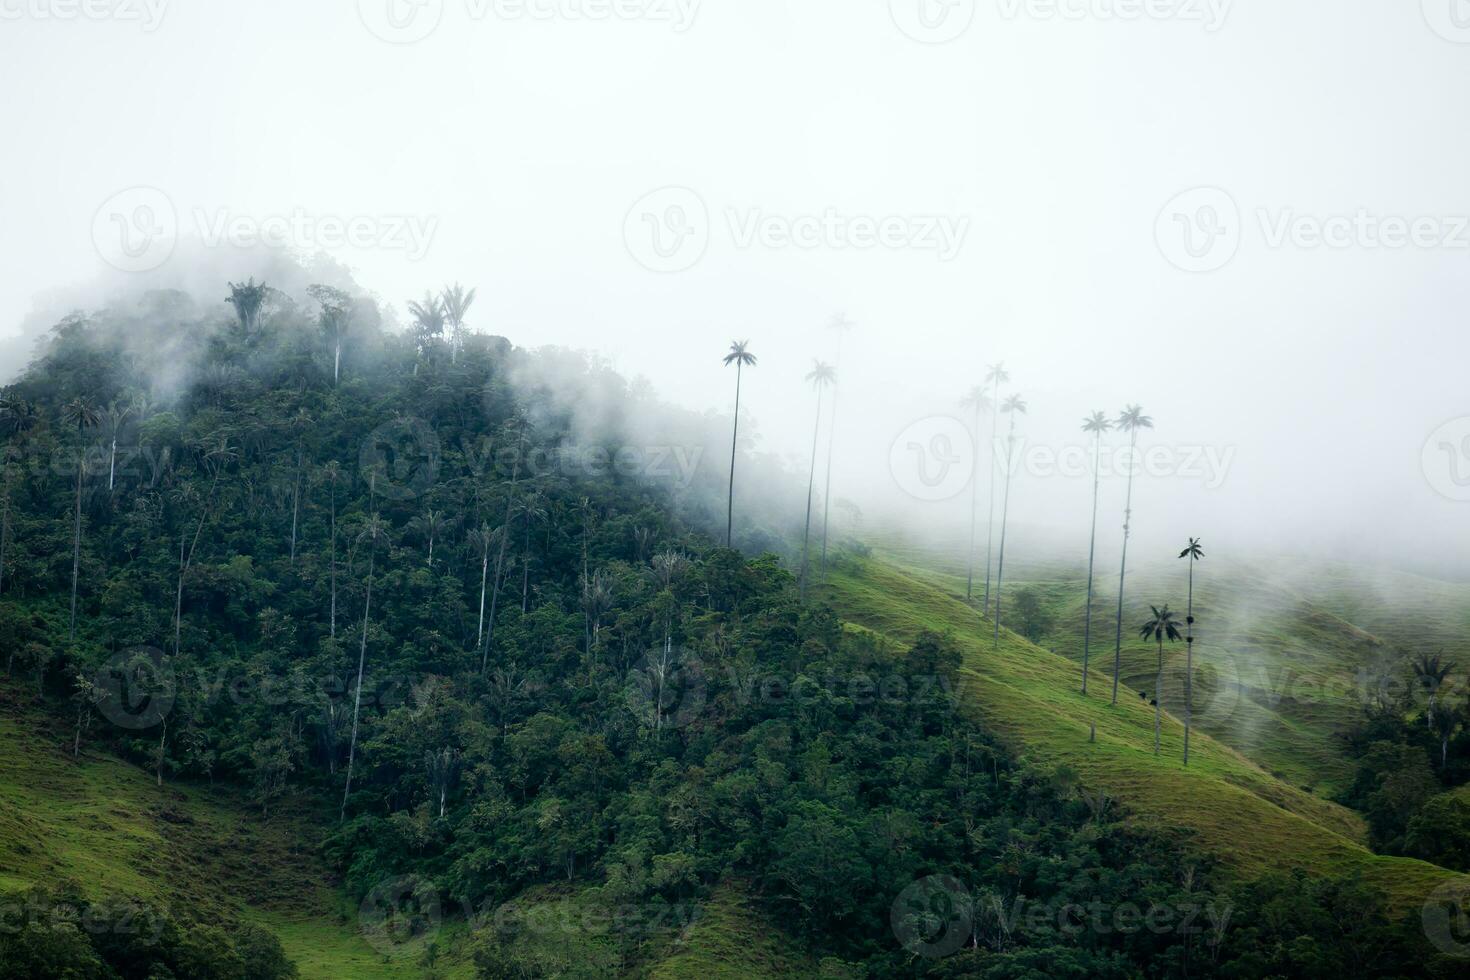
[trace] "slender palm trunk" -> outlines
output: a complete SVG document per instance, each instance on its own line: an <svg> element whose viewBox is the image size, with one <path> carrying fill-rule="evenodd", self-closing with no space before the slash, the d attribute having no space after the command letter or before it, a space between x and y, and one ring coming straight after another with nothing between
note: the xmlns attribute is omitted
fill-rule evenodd
<svg viewBox="0 0 1470 980"><path fill-rule="evenodd" d="M522 583L521 594L521 610L522 614L526 613L528 605L529 564L531 551L531 518L527 514L523 531Z"/></svg>
<svg viewBox="0 0 1470 980"><path fill-rule="evenodd" d="M348 762L343 796L339 813L339 822L345 818L345 809L350 793L355 757L355 745L357 740L362 686L363 682L373 576L375 565L375 542L369 541L370 549L369 565L366 582L365 600L357 679L354 700L353 719L350 738Z"/></svg>
<svg viewBox="0 0 1470 980"><path fill-rule="evenodd" d="M485 538L484 547L480 553L480 625L475 628L475 650L480 649L480 644L485 638L485 585L490 573L490 538Z"/></svg>
<svg viewBox="0 0 1470 980"><path fill-rule="evenodd" d="M334 343L334 386L338 383L340 374L341 341Z"/></svg>
<svg viewBox="0 0 1470 980"><path fill-rule="evenodd" d="M989 455L990 471L988 498L989 514L987 524L987 545L986 562L985 613L988 614L991 594L991 559L994 534L995 444L998 436L999 394L999 378L993 385L992 404L995 410L992 422L992 436Z"/></svg>
<svg viewBox="0 0 1470 980"><path fill-rule="evenodd" d="M972 491L971 498L969 532L969 546L967 554L967 580L966 601L971 601L973 597L974 565L978 502L978 474L972 477L971 486ZM981 406L977 400L973 430L977 461L980 447L980 424Z"/></svg>
<svg viewBox="0 0 1470 980"><path fill-rule="evenodd" d="M1011 420L1007 444L1006 471L1004 498L1001 527L1001 535L996 582L994 633L994 646L998 649L1002 610L1003 572L1008 513L1009 492L1012 480L1012 463L1014 440L1014 413Z"/></svg>
<svg viewBox="0 0 1470 980"><path fill-rule="evenodd" d="M1084 637L1084 654L1082 674L1082 694L1087 695L1088 676L1090 655L1090 628L1093 599L1096 531L1100 475L1099 459L1101 432L1095 435L1093 466L1094 466L1094 490L1090 538Z"/></svg>
<svg viewBox="0 0 1470 980"><path fill-rule="evenodd" d="M297 460L297 469L293 489L293 506L290 548L290 562L293 566L296 554L298 523L302 460L300 451L298 451Z"/></svg>
<svg viewBox="0 0 1470 980"><path fill-rule="evenodd" d="M503 582L504 560L510 535L515 489L517 485L520 456L524 449L524 431L522 430L520 444L517 457L514 463L504 519L502 526L492 591L490 599L491 605L482 655L482 665L481 670L482 676L487 668L489 648L494 633L499 596Z"/></svg>
<svg viewBox="0 0 1470 980"><path fill-rule="evenodd" d="M737 360L737 383L734 414L732 429L732 446L727 505L727 533L726 548L732 548L733 520L733 488L738 437L738 423L743 363Z"/></svg>
<svg viewBox="0 0 1470 980"><path fill-rule="evenodd" d="M1188 597L1186 615L1186 665L1185 688L1185 711L1183 753L1183 764L1187 767L1189 760L1189 749L1192 718L1192 656L1194 639L1193 630L1194 618L1192 614L1193 570L1195 559L1190 557L1189 562Z"/></svg>
<svg viewBox="0 0 1470 980"><path fill-rule="evenodd" d="M822 390L819 384L817 394L817 404L814 424L807 499L799 589L799 598L804 600L807 585L809 544L816 461L822 402Z"/></svg>
<svg viewBox="0 0 1470 980"><path fill-rule="evenodd" d="M335 627L337 615L337 568L335 558L336 526L335 491L335 477L331 480L330 527L330 555L329 559L330 571L330 587L331 591L330 606L329 633L330 637L335 639Z"/></svg>
<svg viewBox="0 0 1470 980"><path fill-rule="evenodd" d="M115 483L115 469L116 447L117 446L116 437L111 438L109 457L109 473L108 490L113 491Z"/></svg>
<svg viewBox="0 0 1470 980"><path fill-rule="evenodd" d="M181 547L179 571L176 591L175 626L175 657L179 656L181 645L182 590L185 577L192 564L192 559L197 547L209 510L219 478L219 471L216 470L210 486L209 492L201 508L194 535L186 550L184 540L181 535Z"/></svg>
<svg viewBox="0 0 1470 980"><path fill-rule="evenodd" d="M824 488L822 526L822 540L819 570L819 577L824 580L828 549L828 535L831 500L831 488L833 456L835 441L838 401L838 392L834 388L829 435Z"/></svg>
<svg viewBox="0 0 1470 980"><path fill-rule="evenodd" d="M1158 655L1154 699L1155 712L1154 741L1154 754L1158 755L1160 750L1162 697L1163 663L1163 636L1161 633L1157 638L1158 648Z"/></svg>
<svg viewBox="0 0 1470 980"><path fill-rule="evenodd" d="M75 637L76 610L78 589L81 524L81 502L84 466L84 456L79 458L77 472L75 498L73 565L72 571L69 634L69 641L74 641Z"/></svg>
<svg viewBox="0 0 1470 980"><path fill-rule="evenodd" d="M1129 471L1125 501L1125 517L1117 606L1117 613L1111 703L1116 706L1118 696L1121 654L1121 646L1127 549L1131 528L1131 490L1134 472L1134 453L1136 448L1137 430L1133 429L1130 438Z"/></svg>

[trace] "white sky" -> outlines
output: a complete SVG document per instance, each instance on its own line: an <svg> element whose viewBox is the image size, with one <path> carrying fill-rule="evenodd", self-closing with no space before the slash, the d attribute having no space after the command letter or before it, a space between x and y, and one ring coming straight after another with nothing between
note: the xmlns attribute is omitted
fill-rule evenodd
<svg viewBox="0 0 1470 980"><path fill-rule="evenodd" d="M825 322L840 309L859 325L844 354L840 486L874 504L892 490L888 446L907 424L954 406L989 361L1004 359L1032 407L1024 430L1046 445L1073 444L1084 412L1140 401L1159 425L1149 441L1236 454L1218 490L1187 479L1141 479L1138 504L1160 533L1268 535L1281 547L1352 536L1371 551L1470 545L1470 508L1436 494L1420 452L1440 424L1470 413L1466 325L1470 294L1470 207L1470 116L1470 5L1461 0L1322 3L1243 0L1212 10L1205 0L1149 0L1158 16L1118 19L1116 0L1065 0L1076 18L1048 17L1046 0L955 0L940 31L974 20L948 44L919 44L900 29L946 11L934 0L703 0L682 32L666 19L586 18L578 0L536 0L549 19L518 16L514 0L424 0L411 32L438 18L438 27L417 43L387 44L370 31L399 0L231 1L91 0L119 17L78 14L68 0L0 0L0 128L7 140L0 166L0 332L17 327L43 289L87 281L107 271L93 231L99 207L139 184L160 190L186 233L203 214L256 221L300 211L313 220L410 216L437 224L421 258L398 247L333 248L365 285L397 304L453 279L480 287L472 324L527 344L596 348L679 404L728 412L732 380L718 362L731 337L749 338L762 363L747 376L746 402L769 448L800 453L811 410L801 377L833 344ZM755 212L784 219L827 212L853 217L968 220L968 231L952 260L923 249L741 246L737 226ZM625 237L625 217L646 194L669 184L693 189L709 212L708 247L691 269L663 274L642 267ZM1240 212L1235 258L1209 273L1176 269L1155 240L1156 218L1175 194L1203 185L1223 189ZM1319 223L1364 210L1377 218L1435 219L1425 232L1458 246L1375 248L1357 231L1345 248L1271 244L1283 213ZM1020 476L1012 506L1017 522L1069 526L1086 519L1087 482ZM678 19L692 0L617 0ZM894 495L913 516L954 513Z"/></svg>

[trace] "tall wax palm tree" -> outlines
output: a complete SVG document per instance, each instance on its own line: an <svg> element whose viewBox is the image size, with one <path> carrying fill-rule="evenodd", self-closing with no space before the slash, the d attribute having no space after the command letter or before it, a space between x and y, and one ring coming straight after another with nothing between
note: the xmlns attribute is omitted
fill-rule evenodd
<svg viewBox="0 0 1470 980"><path fill-rule="evenodd" d="M1001 412L1009 415L1007 444L1006 449L1006 472L1004 498L1001 527L1001 536L996 584L995 618L994 627L994 645L998 648L1002 606L1003 588L1003 576L1009 495L1014 471L1014 453L1016 417L1026 413L1027 405L1019 395L1011 395L1002 405Z"/></svg>
<svg viewBox="0 0 1470 980"><path fill-rule="evenodd" d="M445 287L441 294L441 303L445 320L449 328L449 340L452 364L456 362L458 352L463 344L463 338L465 315L475 299L476 291L473 287L467 290L457 282L453 285Z"/></svg>
<svg viewBox="0 0 1470 980"><path fill-rule="evenodd" d="M724 366L728 366L733 363L737 368L737 379L732 430L732 447L727 506L727 531L726 548L732 547L733 523L733 489L737 446L742 374L744 366L755 366L757 362L756 356L748 351L749 341L732 341L729 353L723 359Z"/></svg>
<svg viewBox="0 0 1470 980"><path fill-rule="evenodd" d="M987 537L985 605L985 614L989 613L994 522L995 484L995 446L998 436L998 414L992 418L992 436L988 458L990 466L989 495L989 511ZM985 382L992 386L991 403L996 406L1001 404L1000 392L1002 385L1011 379L1002 361L988 367Z"/></svg>
<svg viewBox="0 0 1470 980"><path fill-rule="evenodd" d="M340 368L343 344L350 328L353 306L353 302L349 294L337 288L318 284L308 286L307 292L321 307L319 318L320 327L333 352L333 385L337 384L340 378Z"/></svg>
<svg viewBox="0 0 1470 980"><path fill-rule="evenodd" d="M421 302L408 301L407 308L413 320L410 330L420 355L425 355L431 350L434 343L442 339L445 327L446 319L442 299L427 292Z"/></svg>
<svg viewBox="0 0 1470 980"><path fill-rule="evenodd" d="M345 818L345 808L350 794L355 756L362 688L364 673L376 548L387 536L387 526L377 514L372 514L357 539L359 544L365 543L368 549L369 562L365 582L365 599L360 648L349 749L349 756L343 797L339 814L339 821Z"/></svg>
<svg viewBox="0 0 1470 980"><path fill-rule="evenodd" d="M1093 600L1095 551L1097 516L1100 479L1100 444L1103 434L1111 429L1112 423L1102 411L1095 411L1083 420L1082 430L1094 436L1093 468L1094 472L1094 489L1090 537L1084 636L1084 654L1082 670L1082 692L1085 696L1087 692L1090 655L1090 628Z"/></svg>
<svg viewBox="0 0 1470 980"><path fill-rule="evenodd" d="M821 418L823 393L826 387L835 383L836 378L834 368L820 361L815 361L813 370L805 376L805 380L811 384L816 391L817 397L813 434L803 545L799 585L799 598L804 599L808 578L809 563L808 558L816 459Z"/></svg>
<svg viewBox="0 0 1470 980"><path fill-rule="evenodd" d="M78 436L78 450L75 489L73 558L69 630L69 641L75 639L75 629L78 586L81 531L81 513L82 493L86 454L80 443L85 430L98 425L99 417L95 410L80 398L75 398L62 408L62 417L65 424L76 429Z"/></svg>
<svg viewBox="0 0 1470 980"><path fill-rule="evenodd" d="M1178 557L1189 560L1188 595L1186 617L1186 664L1185 687L1185 711L1183 757L1184 765L1188 766L1189 756L1189 746L1192 718L1192 655L1194 639L1193 629L1195 621L1192 611L1193 579L1195 563L1204 557L1200 539L1191 537L1187 546Z"/></svg>
<svg viewBox="0 0 1470 980"><path fill-rule="evenodd" d="M1160 751L1163 666L1163 644L1166 638L1173 643L1181 638L1174 615L1165 604L1162 608L1151 606L1152 618L1140 627L1140 634L1143 639L1156 639L1158 646L1158 658L1154 696L1155 716L1155 731L1154 754L1158 755Z"/></svg>
<svg viewBox="0 0 1470 980"><path fill-rule="evenodd" d="M980 418L982 413L990 410L994 407L989 394L984 386L975 385L960 402L962 408L969 408L973 410L974 418L972 429L972 437L977 465L981 448ZM969 547L967 555L967 583L966 600L971 601L973 594L975 543L978 508L978 496L979 480L978 472L971 479L971 493L969 535Z"/></svg>
<svg viewBox="0 0 1470 980"><path fill-rule="evenodd" d="M427 567L432 568L434 544L437 537L441 535L447 524L445 514L441 511L430 508L423 513L418 515L411 519L408 526L410 531L426 542L427 550Z"/></svg>
<svg viewBox="0 0 1470 980"><path fill-rule="evenodd" d="M341 475L341 467L337 461L331 460L322 469L322 476L329 484L330 511L329 526L329 556L330 602L329 636L334 639L337 614L337 575L336 552L337 528L336 488Z"/></svg>
<svg viewBox="0 0 1470 980"><path fill-rule="evenodd" d="M540 491L534 491L526 495L519 508L519 515L522 521L522 530L523 536L521 561L522 569L521 600L521 612L525 613L528 609L529 571L531 559L531 544L533 524L538 521L545 521L548 512L542 504L542 495Z"/></svg>
<svg viewBox="0 0 1470 980"><path fill-rule="evenodd" d="M839 389L834 385L830 422L823 503L822 532L822 544L820 566L820 575L824 580L828 548L828 535L831 499L832 466L837 428ZM829 329L835 330L837 337L836 352L833 368L834 372L840 370L843 336L855 326L842 314L837 314L829 324Z"/></svg>
<svg viewBox="0 0 1470 980"><path fill-rule="evenodd" d="M109 444L109 470L108 489L110 493L115 487L115 469L118 438L134 409L132 405L123 405L113 402L100 414L104 435Z"/></svg>
<svg viewBox="0 0 1470 980"><path fill-rule="evenodd" d="M183 587L207 519L212 513L211 505L224 467L239 457L236 450L229 446L225 436L221 435L213 446L202 450L202 462L211 477L207 496L198 509L197 519L192 539L187 539L187 525L182 531L180 541L180 553L176 589L176 599L174 621L175 643L175 657L180 654ZM192 492L192 486L186 484L182 491Z"/></svg>
<svg viewBox="0 0 1470 980"><path fill-rule="evenodd" d="M478 528L471 530L468 536L470 547L481 552L482 562L481 593L479 607L479 616L477 629L476 650L480 648L484 634L485 605L488 580L489 554L498 541L503 529L492 530L487 523L482 522Z"/></svg>
<svg viewBox="0 0 1470 980"><path fill-rule="evenodd" d="M233 307L242 331L248 335L254 330L268 294L268 285L263 281L257 284L252 277L245 283L229 282L230 294L226 299Z"/></svg>
<svg viewBox="0 0 1470 980"><path fill-rule="evenodd" d="M1417 680L1428 694L1426 726L1432 728L1434 723L1434 712L1440 688L1456 666L1453 662L1444 662L1440 654L1421 654L1411 665Z"/></svg>
<svg viewBox="0 0 1470 980"><path fill-rule="evenodd" d="M1118 595L1112 691L1112 704L1116 705L1118 696L1126 567L1127 547L1131 531L1131 492L1135 467L1134 462L1138 433L1142 429L1153 429L1153 419L1144 415L1140 406L1131 404L1123 410L1115 424L1119 429L1129 432L1130 445L1123 539Z"/></svg>

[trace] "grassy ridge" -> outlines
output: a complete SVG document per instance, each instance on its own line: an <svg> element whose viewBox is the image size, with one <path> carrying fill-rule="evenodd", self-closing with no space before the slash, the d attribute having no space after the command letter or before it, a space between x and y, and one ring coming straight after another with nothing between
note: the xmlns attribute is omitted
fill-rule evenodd
<svg viewBox="0 0 1470 980"><path fill-rule="evenodd" d="M1092 671L1089 697L1080 695L1077 664L1004 630L998 648L992 646L990 625L941 582L890 562L858 558L834 568L824 593L847 620L904 642L926 628L951 633L965 653L961 701L1034 762L1068 767L1088 786L1101 788L1126 802L1141 822L1192 831L1198 843L1244 873L1295 865L1324 874L1359 870L1401 909L1419 906L1436 884L1452 875L1425 862L1375 856L1363 844L1363 825L1358 815L1274 777L1235 749L1199 732L1193 737L1191 766L1182 767L1182 723L1165 715L1162 755L1153 755L1153 709L1128 691L1114 707L1108 703L1110 681L1101 669ZM1138 674L1139 649L1129 655ZM1088 741L1092 725L1096 725L1096 742Z"/></svg>
<svg viewBox="0 0 1470 980"><path fill-rule="evenodd" d="M72 880L90 897L133 895L185 915L221 915L252 919L274 930L304 979L352 977L374 980L424 976L419 966L380 955L357 932L355 915L318 855L323 815L298 803L264 820L231 792L170 784L158 788L149 774L124 761L84 748L78 761L70 756L70 731L29 706L31 691L0 681L0 892L20 890L35 884Z"/></svg>

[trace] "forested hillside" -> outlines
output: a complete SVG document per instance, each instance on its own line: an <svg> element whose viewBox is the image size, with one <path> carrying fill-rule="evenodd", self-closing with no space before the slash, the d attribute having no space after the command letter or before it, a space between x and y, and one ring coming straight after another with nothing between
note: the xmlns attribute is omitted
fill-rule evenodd
<svg viewBox="0 0 1470 980"><path fill-rule="evenodd" d="M6 727L5 738L47 738L46 753L117 753L144 771L158 793L220 785L245 796L260 827L309 820L360 928L382 955L427 976L446 969L448 945L482 977L750 974L852 976L1452 975L1455 964L1358 877L1225 874L1218 853L1172 828L1132 823L1124 806L1070 769L1019 757L978 712L959 709L962 651L953 636L927 631L896 641L843 623L817 589L804 598L785 563L784 491L769 464L741 456L772 507L737 509L735 549L721 546L724 460L706 453L701 421L663 409L600 366L559 351L534 353L464 327L466 301L425 297L407 331L389 330L378 303L344 279L321 284L298 279L220 284L221 303L155 292L60 322L0 406L5 458L0 537L0 633L8 677L2 692L53 719L50 728ZM275 977L296 973L269 928L241 924L242 911L153 888L137 898L169 919L164 938L146 943L28 913L0 937L0 976ZM0 851L0 882L30 910L124 901L137 889L111 879L44 880L35 874L34 842ZM859 564L834 547L832 564Z"/></svg>

